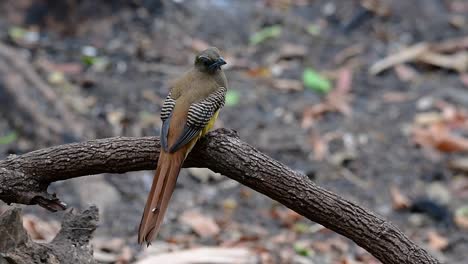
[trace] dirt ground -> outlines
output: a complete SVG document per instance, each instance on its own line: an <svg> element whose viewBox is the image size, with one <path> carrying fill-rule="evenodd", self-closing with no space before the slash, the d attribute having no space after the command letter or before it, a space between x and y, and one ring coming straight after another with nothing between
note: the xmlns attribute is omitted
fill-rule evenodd
<svg viewBox="0 0 468 264"><path fill-rule="evenodd" d="M305 173L318 184L383 216L394 223L415 241L445 263L465 263L468 258L468 165L462 166L468 157L468 58L460 69L451 66L460 54L468 56L468 5L465 1L423 0L406 1L268 0L244 1L216 0L172 1L168 0L122 1L64 1L60 4L49 4L55 1L4 1L0 5L0 41L23 56L74 114L85 120L85 131L53 141L37 135L33 122L12 110L9 96L0 84L0 157L27 152L45 146L102 137L159 135L160 129L159 110L169 88L169 81L190 67L195 53L209 45L219 47L228 62L226 73L231 90L230 99L221 113L217 126L236 130L242 139L289 166ZM153 172L137 172L120 175L99 175L55 183L52 189L72 208L87 208L89 204L97 204L102 220L95 234L96 258L105 263L112 263L126 251L133 261L153 257L162 252L175 252L201 246L246 248L256 256L254 263L380 263L350 241L300 217L279 204L233 181L202 170L184 170L181 174L159 239L148 249L136 246L136 233ZM414 56L376 74L370 72L377 61L422 42L432 44L431 49L450 57L448 65ZM310 68L331 81L333 90L323 92L302 82L305 68ZM219 230L209 234L201 234L185 220L187 215L218 226ZM61 213L52 214L34 206L26 207L27 213L41 218L44 225L60 218ZM464 37L465 41L454 48L441 51L433 46ZM56 114L48 103L37 99L38 110L53 118ZM113 249L102 247L102 241L118 241ZM13 134L14 140L2 140ZM268 36L272 28L279 31Z"/></svg>

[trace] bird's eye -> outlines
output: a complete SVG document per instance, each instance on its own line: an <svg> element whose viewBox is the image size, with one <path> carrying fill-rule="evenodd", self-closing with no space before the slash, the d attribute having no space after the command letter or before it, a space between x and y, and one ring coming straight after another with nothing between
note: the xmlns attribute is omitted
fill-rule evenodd
<svg viewBox="0 0 468 264"><path fill-rule="evenodd" d="M199 61L203 63L205 65L209 65L211 61L210 60L210 59L204 56L200 56L199 59Z"/></svg>

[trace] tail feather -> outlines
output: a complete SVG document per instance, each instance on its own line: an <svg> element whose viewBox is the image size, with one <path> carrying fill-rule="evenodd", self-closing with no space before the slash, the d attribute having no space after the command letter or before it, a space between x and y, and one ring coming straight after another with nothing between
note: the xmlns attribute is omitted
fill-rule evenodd
<svg viewBox="0 0 468 264"><path fill-rule="evenodd" d="M147 200L142 218L140 223L138 235L138 242L141 244L146 242L148 246L155 235L156 237L163 219L176 184L177 178L185 158L185 151L179 151L175 153L167 153L162 150L158 162L158 166L155 174L150 192Z"/></svg>

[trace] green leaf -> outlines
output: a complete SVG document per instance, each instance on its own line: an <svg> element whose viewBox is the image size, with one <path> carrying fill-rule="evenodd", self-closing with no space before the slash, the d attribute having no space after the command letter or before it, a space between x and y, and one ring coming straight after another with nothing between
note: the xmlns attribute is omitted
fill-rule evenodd
<svg viewBox="0 0 468 264"><path fill-rule="evenodd" d="M467 217L468 219L468 206L463 206L459 208L458 208L455 213L456 216L463 217Z"/></svg>
<svg viewBox="0 0 468 264"><path fill-rule="evenodd" d="M236 90L234 90L230 89L229 91L228 89L226 96L225 101L226 99L226 106L234 106L238 104L240 99L240 93Z"/></svg>
<svg viewBox="0 0 468 264"><path fill-rule="evenodd" d="M97 57L89 56L88 56L82 56L81 59L82 63L87 66L91 66L96 63Z"/></svg>
<svg viewBox="0 0 468 264"><path fill-rule="evenodd" d="M294 247L294 251L298 254L302 256L306 256L306 257L311 255L311 251L303 245L299 243L295 243L293 247Z"/></svg>
<svg viewBox="0 0 468 264"><path fill-rule="evenodd" d="M256 45L261 43L268 39L270 39L278 37L281 33L281 26L277 25L274 26L266 27L259 31L253 34L250 38L250 44L252 45Z"/></svg>
<svg viewBox="0 0 468 264"><path fill-rule="evenodd" d="M306 233L308 232L310 228L309 225L308 225L304 223L297 223L293 226L293 230L298 233Z"/></svg>
<svg viewBox="0 0 468 264"><path fill-rule="evenodd" d="M14 40L18 40L23 38L27 32L26 30L20 27L11 27L10 29L9 27L8 33L9 37Z"/></svg>
<svg viewBox="0 0 468 264"><path fill-rule="evenodd" d="M12 132L4 136L1 136L0 139L0 145L5 145L13 143L17 138L17 136L16 132Z"/></svg>
<svg viewBox="0 0 468 264"><path fill-rule="evenodd" d="M63 84L65 81L66 80L65 76L62 72L58 71L54 71L49 74L48 79L49 83L57 85L59 84Z"/></svg>
<svg viewBox="0 0 468 264"><path fill-rule="evenodd" d="M325 93L329 92L332 87L331 82L327 79L312 69L310 68L306 68L303 73L303 82L305 86L306 87L312 90L313 90Z"/></svg>
<svg viewBox="0 0 468 264"><path fill-rule="evenodd" d="M315 36L319 36L321 32L321 31L320 27L316 24L309 24L307 27L307 32L311 35Z"/></svg>

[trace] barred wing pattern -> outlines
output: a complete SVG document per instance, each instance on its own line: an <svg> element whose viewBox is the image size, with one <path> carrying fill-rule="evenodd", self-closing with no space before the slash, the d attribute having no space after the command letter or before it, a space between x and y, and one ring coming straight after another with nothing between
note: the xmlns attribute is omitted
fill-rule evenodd
<svg viewBox="0 0 468 264"><path fill-rule="evenodd" d="M174 99L172 98L171 93L169 93L164 102L162 107L160 116L162 121L164 121L169 118L176 103Z"/></svg>
<svg viewBox="0 0 468 264"><path fill-rule="evenodd" d="M166 152L168 151L168 147L167 138L169 128L170 118L172 114L172 112L175 106L175 99L172 98L171 93L169 93L164 102L162 107L160 116L162 121L163 121L162 126L161 135L160 139L161 145Z"/></svg>
<svg viewBox="0 0 468 264"><path fill-rule="evenodd" d="M224 106L225 101L225 97L227 90L225 87L220 87L219 89L211 94L205 99L197 103L192 104L189 109L186 124L182 133L174 144L170 149L169 152L174 152L189 142L199 134L203 129L210 121L213 116L220 108Z"/></svg>
<svg viewBox="0 0 468 264"><path fill-rule="evenodd" d="M206 126L214 114L217 110L224 106L225 101L225 97L227 90L225 87L221 87L204 100L198 103L192 104L189 109L187 121L187 126L195 128L202 129Z"/></svg>

